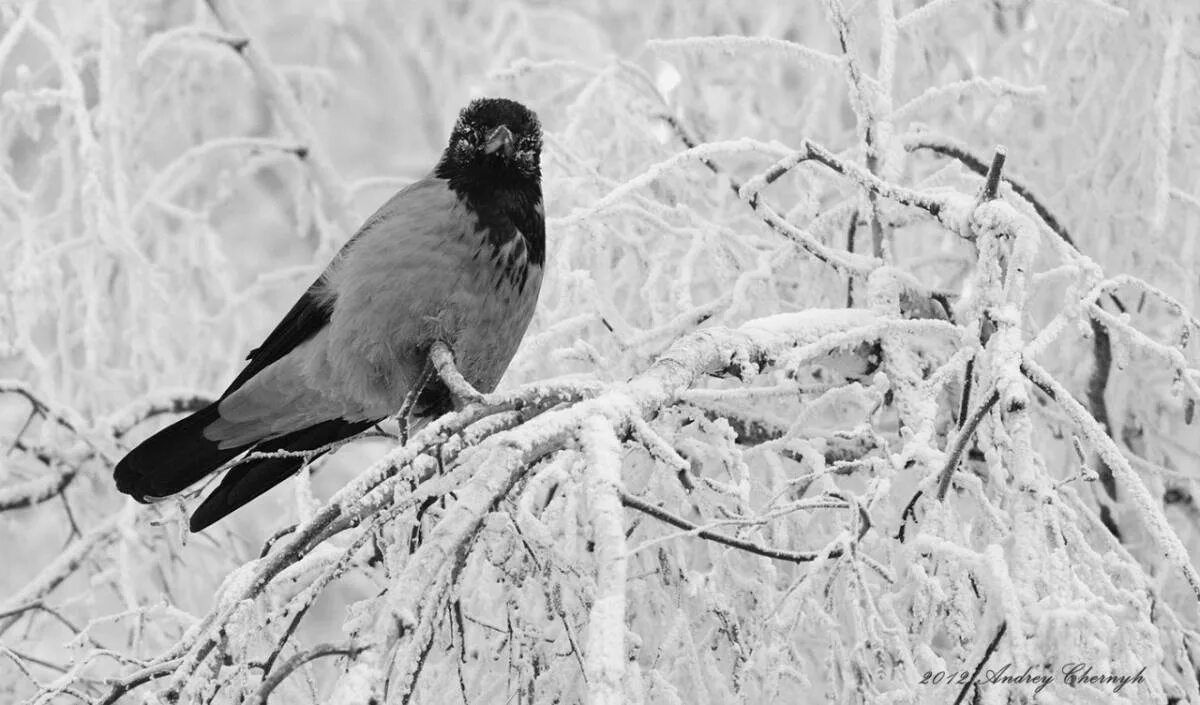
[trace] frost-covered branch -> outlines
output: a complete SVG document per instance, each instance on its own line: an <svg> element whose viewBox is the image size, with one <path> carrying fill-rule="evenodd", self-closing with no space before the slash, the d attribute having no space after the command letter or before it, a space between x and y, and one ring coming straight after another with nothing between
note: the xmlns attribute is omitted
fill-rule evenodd
<svg viewBox="0 0 1200 705"><path fill-rule="evenodd" d="M622 683L627 656L625 632L627 578L625 524L621 498L621 470L620 447L613 429L604 416L596 415L585 420L580 432L580 438L588 468L586 488L593 539L596 545L597 586L588 621L588 637L585 649L585 667L589 684L589 702L598 705L616 705L625 702Z"/></svg>
<svg viewBox="0 0 1200 705"><path fill-rule="evenodd" d="M1079 403L1037 363L1025 359L1021 364L1021 370L1032 382L1045 391L1067 414L1081 434L1111 468L1121 487L1130 498L1148 532L1164 555L1184 576L1196 598L1200 602L1200 576L1181 541L1166 519L1160 506L1113 441Z"/></svg>
<svg viewBox="0 0 1200 705"><path fill-rule="evenodd" d="M322 644L294 655L272 672L259 689L256 698L253 702L263 705L267 703L272 692L287 678L295 671L307 663L319 658L334 656L354 657L363 651L352 644Z"/></svg>
<svg viewBox="0 0 1200 705"><path fill-rule="evenodd" d="M230 35L245 39L231 46L245 61L281 122L299 144L293 151L309 165L314 180L326 199L328 212L338 224L341 231L335 237L341 237L354 232L358 225L348 209L349 194L344 182L335 169L310 121L306 116L295 94L284 77L266 54L262 41L254 38L233 0L206 0L207 4L222 26Z"/></svg>
<svg viewBox="0 0 1200 705"><path fill-rule="evenodd" d="M903 140L907 151L928 150L940 155L955 159L976 173L987 178L992 169L990 163L973 154L966 145L950 138L923 132ZM1043 202L1035 196L1028 186L1010 175L1003 176L1002 182L1008 184L1015 193L1031 205L1045 224L1062 239L1074 248L1075 243L1066 229Z"/></svg>

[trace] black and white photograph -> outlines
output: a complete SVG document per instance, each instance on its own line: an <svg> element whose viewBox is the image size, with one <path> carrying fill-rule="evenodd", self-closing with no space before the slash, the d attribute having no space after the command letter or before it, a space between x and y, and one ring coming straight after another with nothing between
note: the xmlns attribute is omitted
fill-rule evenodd
<svg viewBox="0 0 1200 705"><path fill-rule="evenodd" d="M1200 1L1170 0L0 0L0 705L1200 705L1200 66Z"/></svg>

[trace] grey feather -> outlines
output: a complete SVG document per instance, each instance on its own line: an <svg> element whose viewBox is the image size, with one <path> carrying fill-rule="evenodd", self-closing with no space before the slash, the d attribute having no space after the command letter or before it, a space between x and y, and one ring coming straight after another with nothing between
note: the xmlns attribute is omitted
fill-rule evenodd
<svg viewBox="0 0 1200 705"><path fill-rule="evenodd" d="M264 369L219 403L219 418L205 429L204 436L229 448L274 438L331 419L354 421L384 418L398 409L423 368L428 347L437 339L445 340L454 352L461 373L484 393L494 389L517 348L533 314L541 284L542 266L528 262L524 238L518 231L498 248L467 203L440 178L428 177L405 188L373 215L333 262L322 278L332 308L329 324L316 335ZM505 272L526 271L520 281Z"/></svg>

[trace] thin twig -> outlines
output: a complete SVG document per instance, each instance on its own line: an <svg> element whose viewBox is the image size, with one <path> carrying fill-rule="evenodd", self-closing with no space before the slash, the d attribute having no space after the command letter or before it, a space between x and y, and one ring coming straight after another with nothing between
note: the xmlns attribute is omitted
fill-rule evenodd
<svg viewBox="0 0 1200 705"><path fill-rule="evenodd" d="M927 135L921 135L905 143L906 150L911 152L920 149L925 149L940 155L955 159L971 170L982 176L987 176L991 166L962 146L948 139ZM1065 242L1073 247L1077 246L1067 230L1039 198L1035 196L1027 186L1009 176L1002 178L1002 182L1007 182L1014 192L1030 204L1045 224Z"/></svg>
<svg viewBox="0 0 1200 705"><path fill-rule="evenodd" d="M61 495L75 479L80 471L77 467L68 467L62 470L57 470L54 476L33 479L25 482L0 488L0 512L26 508L42 503ZM40 452L32 455L52 468L58 464L54 459ZM14 447L24 450L24 444L19 442Z"/></svg>
<svg viewBox="0 0 1200 705"><path fill-rule="evenodd" d="M698 160L715 174L725 177L735 195L749 206L771 230L792 241L819 261L841 270L851 276L864 276L879 264L878 260L849 252L828 248L760 201L760 191L808 158L798 154L793 158L782 160L755 179L744 184L707 157L702 157ZM671 127L682 144L689 149L695 149L698 145L697 141L678 119L664 113L661 118Z"/></svg>
<svg viewBox="0 0 1200 705"><path fill-rule="evenodd" d="M857 120L861 140L864 146L866 170L873 176L879 174L881 156L885 155L885 149L880 149L876 97L890 102L890 98L883 97L882 92L864 89L864 77L852 44L850 24L840 0L826 0L825 4L838 38L839 46L842 52L850 91L850 100ZM872 256L883 260L885 254L885 241L883 224L880 215L878 192L867 187L866 196L870 211L869 223L871 232ZM880 62L889 60L881 56ZM884 90L891 90L889 85Z"/></svg>
<svg viewBox="0 0 1200 705"><path fill-rule="evenodd" d="M275 647L268 656L263 665L263 670L264 674L270 673L274 664L305 615L314 602L310 600L297 609L292 617L283 634L278 641Z"/></svg>
<svg viewBox="0 0 1200 705"><path fill-rule="evenodd" d="M165 399L160 399L147 404L135 402L138 407L134 413L119 412L115 415L120 421L119 425L114 425L111 432L115 438L120 439L136 426L159 415L193 413L202 409L214 401L210 397L199 395L184 395Z"/></svg>
<svg viewBox="0 0 1200 705"><path fill-rule="evenodd" d="M1109 416L1105 394L1111 374L1112 358L1111 340L1107 328L1093 316L1089 321L1093 336L1093 348L1094 365L1088 380L1086 397L1089 409L1095 419L1102 426L1109 437L1113 437L1113 431ZM1117 499L1117 489L1112 470L1103 459L1099 458L1097 471L1104 489L1111 499Z"/></svg>
<svg viewBox="0 0 1200 705"><path fill-rule="evenodd" d="M957 422L958 428L961 429L967 418L967 414L969 410L970 399L973 386L975 356L968 359L965 367L963 387Z"/></svg>
<svg viewBox="0 0 1200 705"><path fill-rule="evenodd" d="M1133 469L1120 449L1082 405L1043 368L1035 362L1026 358L1020 363L1020 371L1059 405L1087 441L1110 467L1123 486L1121 491L1130 501L1130 506L1136 507L1147 530L1163 556L1182 573L1197 600L1200 600L1200 575L1192 563L1187 550L1178 535L1168 522L1161 509L1161 498L1153 496L1141 478Z"/></svg>
<svg viewBox="0 0 1200 705"><path fill-rule="evenodd" d="M427 357L421 373L416 382L407 392L400 409L396 415L400 426L400 441L402 445L407 443L410 436L410 416L421 394L429 383L435 371L432 355Z"/></svg>
<svg viewBox="0 0 1200 705"><path fill-rule="evenodd" d="M0 606L0 611L9 612L17 605L25 605L40 601L65 581L89 559L91 553L117 539L117 527L121 518L121 513L114 513L102 523L74 542L45 567L17 593ZM4 633L19 619L19 615L0 619L0 634Z"/></svg>
<svg viewBox="0 0 1200 705"><path fill-rule="evenodd" d="M999 394L998 390L993 390L987 398L958 432L953 443L951 451L939 476L937 498L939 502L944 500L951 482L951 478L961 456L979 424L999 399Z"/></svg>
<svg viewBox="0 0 1200 705"><path fill-rule="evenodd" d="M265 44L254 37L249 30L233 0L206 0L209 7L225 30L231 35L239 38L238 43L230 45L244 59L283 125L300 144L298 154L310 168L314 180L325 195L328 205L327 210L345 233L354 232L357 225L348 209L349 192L317 137L315 129L305 115L295 94L284 77L267 56L262 48Z"/></svg>
<svg viewBox="0 0 1200 705"><path fill-rule="evenodd" d="M663 522L684 530L703 538L754 554L777 560L795 563L807 563L821 558L823 554L816 552L800 552L766 546L728 536L704 529L693 523L646 502L622 490L619 496L623 505L637 510ZM834 558L842 556L841 549L833 549L826 557Z"/></svg>
<svg viewBox="0 0 1200 705"><path fill-rule="evenodd" d="M990 201L996 198L1000 183L1002 170L1006 159L1006 149L1001 145L996 146L992 162L986 173L986 180L981 195L981 201Z"/></svg>
<svg viewBox="0 0 1200 705"><path fill-rule="evenodd" d="M107 696L97 702L97 705L113 705L131 691L142 685L169 673L179 665L182 659L177 658L148 666L133 673L120 680L110 681L113 685L112 689Z"/></svg>
<svg viewBox="0 0 1200 705"><path fill-rule="evenodd" d="M316 659L329 656L348 656L353 658L363 651L363 647L350 644L321 644L306 651L295 654L285 662L265 679L256 696L256 702L260 705L265 705L272 691L277 687L296 670L305 664Z"/></svg>
<svg viewBox="0 0 1200 705"><path fill-rule="evenodd" d="M917 521L915 511L916 503L924 493L924 490L918 490L910 499L902 511L901 518L901 524L894 538L903 544L905 537L908 518L912 518L915 523Z"/></svg>
<svg viewBox="0 0 1200 705"><path fill-rule="evenodd" d="M1007 621L1003 621L996 634L986 649L980 661L976 666L970 679L964 683L955 700L953 705L961 705L971 685L975 684L978 677L984 666L996 649L1007 628Z"/></svg>
<svg viewBox="0 0 1200 705"><path fill-rule="evenodd" d="M856 241L859 213L856 208L851 214L848 227L846 248L848 252L855 253ZM846 304L847 308L853 308L854 304L854 277L847 277L847 291Z"/></svg>

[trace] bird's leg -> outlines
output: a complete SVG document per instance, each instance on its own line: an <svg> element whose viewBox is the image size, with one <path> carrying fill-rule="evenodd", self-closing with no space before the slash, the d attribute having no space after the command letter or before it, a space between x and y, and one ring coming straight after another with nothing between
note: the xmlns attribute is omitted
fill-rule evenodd
<svg viewBox="0 0 1200 705"><path fill-rule="evenodd" d="M420 375L416 382L405 395L402 405L397 415L400 428L400 435L402 444L406 444L409 439L409 422L411 413L420 395L431 379L435 371L432 356L428 357Z"/></svg>
<svg viewBox="0 0 1200 705"><path fill-rule="evenodd" d="M452 351L444 341L438 340L431 345L428 357L438 374L449 390L458 408L474 402L484 402L486 397L472 386L456 367Z"/></svg>

